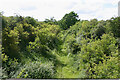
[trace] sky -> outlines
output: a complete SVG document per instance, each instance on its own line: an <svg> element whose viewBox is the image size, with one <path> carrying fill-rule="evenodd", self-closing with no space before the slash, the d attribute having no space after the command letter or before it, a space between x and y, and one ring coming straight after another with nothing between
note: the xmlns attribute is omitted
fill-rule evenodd
<svg viewBox="0 0 120 80"><path fill-rule="evenodd" d="M65 14L70 12L73 11L78 14L80 19L83 20L90 20L95 18L99 20L105 20L109 19L113 17L117 17L118 15L118 3L120 0L0 0L0 13L1 11L5 12L2 14L5 16L15 16L17 14L25 17L28 16L34 17L34 18L39 20L40 21L44 21L46 19L51 19L49 18L53 17L57 20L63 19L62 18Z"/></svg>

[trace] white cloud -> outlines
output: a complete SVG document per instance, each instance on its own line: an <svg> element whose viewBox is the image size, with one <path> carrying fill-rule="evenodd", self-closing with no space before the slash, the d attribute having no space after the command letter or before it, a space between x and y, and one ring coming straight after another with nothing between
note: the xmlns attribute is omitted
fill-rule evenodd
<svg viewBox="0 0 120 80"><path fill-rule="evenodd" d="M119 0L2 0L0 3L0 11L4 11L4 15L6 16L10 16L15 14L13 13L21 14L19 15L26 16L31 16L35 18L41 20L39 21L44 20L45 20L45 18L55 17L55 19L60 20L65 14L71 12L69 11L73 11L77 12L81 20L82 19L87 19L89 20L94 18L101 19L108 19L114 16L117 16L117 5ZM110 8L108 7L103 6L107 4L111 4L111 6Z"/></svg>

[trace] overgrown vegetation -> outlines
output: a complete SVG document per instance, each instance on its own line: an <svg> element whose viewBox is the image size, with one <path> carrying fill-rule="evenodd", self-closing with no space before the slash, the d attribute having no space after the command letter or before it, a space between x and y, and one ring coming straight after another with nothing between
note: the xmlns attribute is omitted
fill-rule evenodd
<svg viewBox="0 0 120 80"><path fill-rule="evenodd" d="M3 72L2 77L5 78L30 78L34 79L39 78L95 78L120 78L119 51L118 51L120 32L120 17L116 17L109 20L103 21L105 20L98 21L97 19L93 19L89 21L87 20L78 20L78 14L72 11L68 14L65 15L62 19L58 21L53 18L49 19L44 20L46 21L41 22L31 17L13 16L8 17L2 16L2 63L3 61L2 70Z"/></svg>

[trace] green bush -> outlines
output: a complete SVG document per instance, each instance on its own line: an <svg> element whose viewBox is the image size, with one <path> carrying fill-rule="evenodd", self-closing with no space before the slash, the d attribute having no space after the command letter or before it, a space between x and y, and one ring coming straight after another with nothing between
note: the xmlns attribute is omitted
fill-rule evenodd
<svg viewBox="0 0 120 80"><path fill-rule="evenodd" d="M104 62L106 61L110 62L108 61L112 59L113 61L115 57L118 58L117 49L118 51L118 46L116 46L117 41L116 40L113 36L113 35L108 34L104 34L101 38L101 39L90 42L86 40L83 40L82 43L83 44L79 55L80 59L80 67L84 65L84 67L80 69L82 70L83 68L84 70L84 68L88 70L86 72L87 78L107 78L108 77L104 77L104 76L106 72L105 70L102 70L102 73L98 70L98 72L96 75L96 72L94 68L96 67L96 64L99 69L102 64L105 65L103 66L110 66L110 64L114 64L117 62L111 61L111 62L106 64L106 65L105 64ZM114 72L114 68L115 66L115 71L117 71L118 66L117 64L113 66L113 69L111 68L112 66L111 67L107 67L107 70L109 70L108 73L111 73L107 76L112 76L118 73L113 73L112 75L112 72ZM98 74L102 76L97 77L97 75ZM117 77L115 76L113 77L111 78L113 78ZM103 74L104 72L104 75L101 74Z"/></svg>
<svg viewBox="0 0 120 80"><path fill-rule="evenodd" d="M30 78L35 79L48 78L54 78L55 74L54 65L50 62L42 63L38 61L34 61L36 62L32 62L24 65L20 70L21 71L19 71L15 74L15 78Z"/></svg>

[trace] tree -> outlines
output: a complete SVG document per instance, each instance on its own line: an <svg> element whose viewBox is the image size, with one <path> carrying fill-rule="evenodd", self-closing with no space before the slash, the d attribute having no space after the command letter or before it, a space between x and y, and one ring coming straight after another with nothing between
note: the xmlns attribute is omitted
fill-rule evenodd
<svg viewBox="0 0 120 80"><path fill-rule="evenodd" d="M33 18L29 16L27 17L25 17L25 19L27 23L32 25L33 26L37 26L37 20L36 20Z"/></svg>
<svg viewBox="0 0 120 80"><path fill-rule="evenodd" d="M45 21L43 22L50 24L56 24L57 26L58 22L57 23L56 19L53 18L55 17L51 17L50 19L45 19Z"/></svg>
<svg viewBox="0 0 120 80"><path fill-rule="evenodd" d="M90 25L94 26L97 25L98 21L97 19L91 19L90 21Z"/></svg>
<svg viewBox="0 0 120 80"><path fill-rule="evenodd" d="M98 22L98 23L92 31L93 37L98 37L100 39L101 36L105 33L106 29L105 27L106 23L105 21L102 21Z"/></svg>
<svg viewBox="0 0 120 80"><path fill-rule="evenodd" d="M114 18L110 18L112 19L108 21L111 23L108 25L110 29L110 30L114 35L116 37L120 37L120 33L119 35L120 29L120 17L115 17L117 18L112 17Z"/></svg>
<svg viewBox="0 0 120 80"><path fill-rule="evenodd" d="M77 13L76 13L73 11L68 14L64 14L66 15L59 21L59 26L60 24L61 28L66 30L67 29L71 26L75 24L78 20L78 16Z"/></svg>

